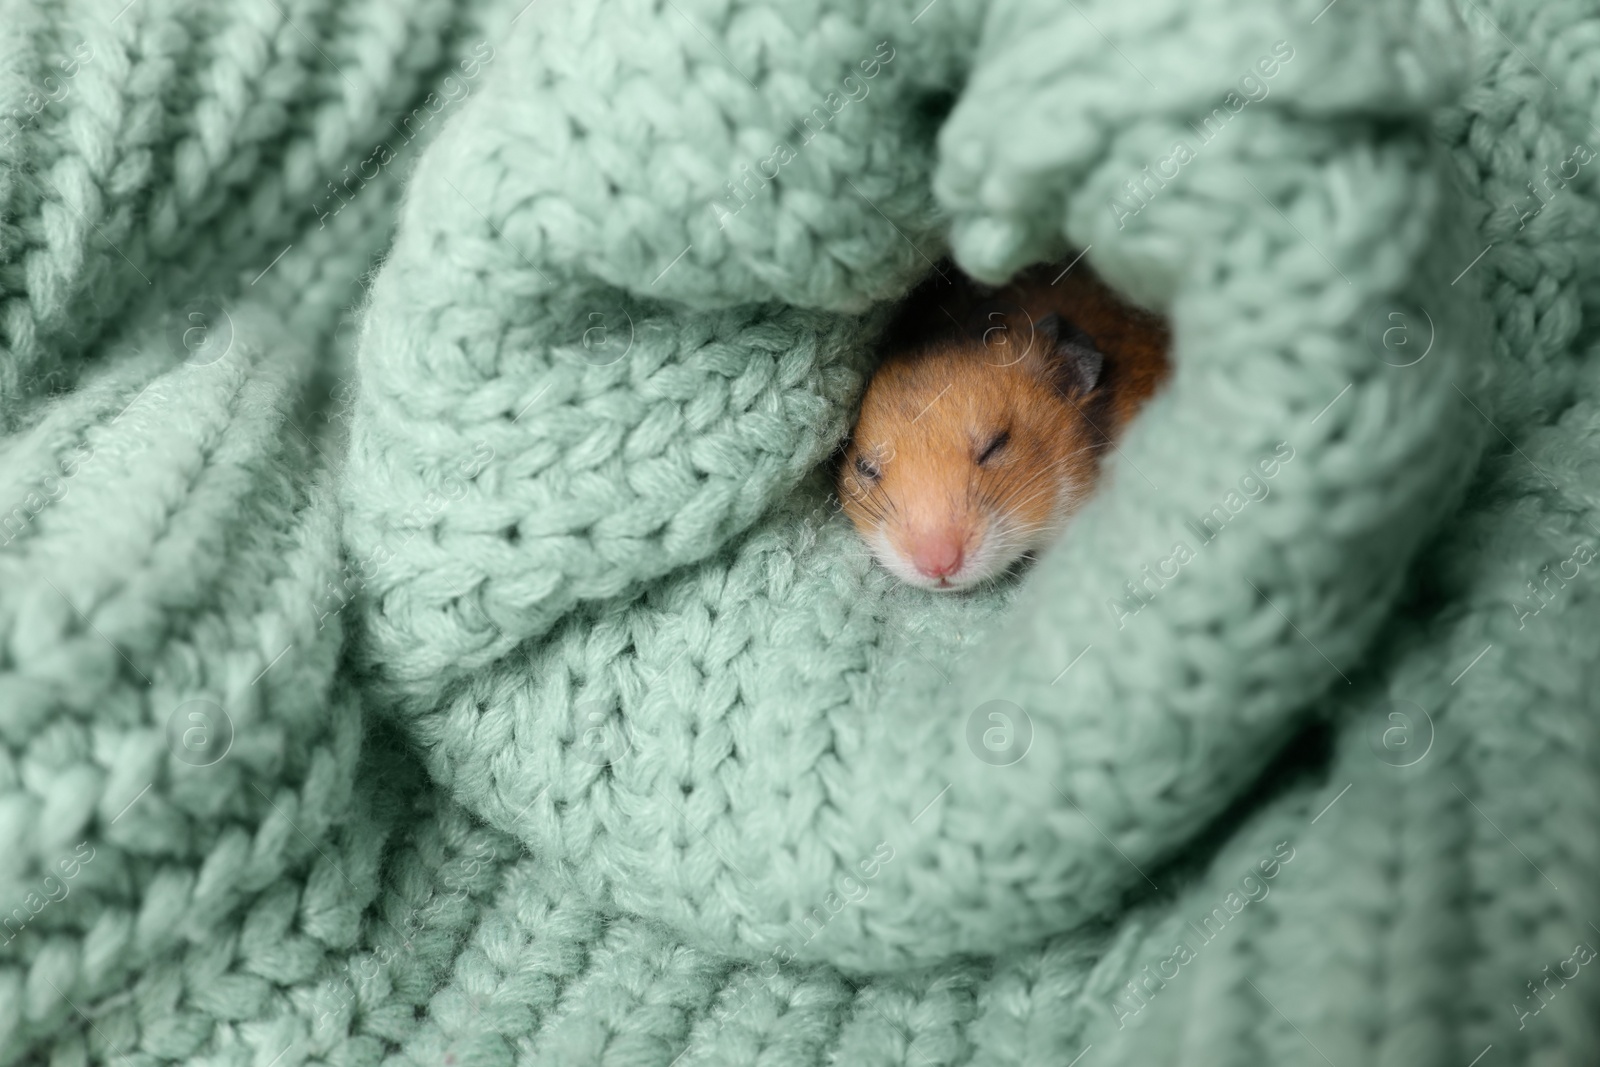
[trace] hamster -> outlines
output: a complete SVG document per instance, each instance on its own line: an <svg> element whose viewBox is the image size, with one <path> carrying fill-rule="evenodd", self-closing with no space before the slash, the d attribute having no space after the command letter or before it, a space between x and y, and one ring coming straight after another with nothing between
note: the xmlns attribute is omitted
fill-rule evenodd
<svg viewBox="0 0 1600 1067"><path fill-rule="evenodd" d="M1080 262L1063 273L1058 267L1033 267L999 289L984 288L946 268L908 298L885 336L887 355L869 382L854 429L843 449L837 480L840 504L877 560L898 579L926 589L955 592L995 578L1052 541L1094 488L1101 456L1168 374L1169 329L1156 314L1127 304Z"/></svg>

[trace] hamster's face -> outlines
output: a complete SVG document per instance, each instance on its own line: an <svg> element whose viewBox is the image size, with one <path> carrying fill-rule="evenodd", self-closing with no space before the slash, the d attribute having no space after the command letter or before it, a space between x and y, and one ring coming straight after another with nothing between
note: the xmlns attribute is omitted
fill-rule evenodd
<svg viewBox="0 0 1600 1067"><path fill-rule="evenodd" d="M957 591L999 576L1024 555L1047 545L1092 487L1097 464L1095 435L1078 408L1033 361L996 359L993 348L955 343L887 360L871 380L838 477L842 507L880 563L903 581L932 590Z"/></svg>

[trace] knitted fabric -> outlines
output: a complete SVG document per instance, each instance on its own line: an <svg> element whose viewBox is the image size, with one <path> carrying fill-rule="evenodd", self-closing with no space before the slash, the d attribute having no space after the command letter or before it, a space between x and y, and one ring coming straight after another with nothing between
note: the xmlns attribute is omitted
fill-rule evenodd
<svg viewBox="0 0 1600 1067"><path fill-rule="evenodd" d="M1596 13L1581 3L1048 3L1044 0L611 4L86 0L7 10L0 377L0 1061L76 1063L756 1064L1589 1063L1600 1053L1600 846L1594 715L1597 386L1585 323L1600 311ZM956 598L899 587L876 567L828 498L826 461L848 428L886 308L947 254L981 279L1081 250L1107 281L1171 318L1175 376L1107 459L1105 483L1055 547L1015 581Z"/></svg>

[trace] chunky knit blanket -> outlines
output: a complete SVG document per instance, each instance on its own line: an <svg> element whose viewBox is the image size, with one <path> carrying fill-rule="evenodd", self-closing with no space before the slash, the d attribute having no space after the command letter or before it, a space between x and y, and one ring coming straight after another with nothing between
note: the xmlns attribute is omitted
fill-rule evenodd
<svg viewBox="0 0 1600 1067"><path fill-rule="evenodd" d="M295 1067L307 1063L719 1065L1590 1064L1600 1058L1600 739L1596 724L1600 259L1600 9L1578 0L989 0L618 0L588 4L479 0L3 0L0 61L0 1063ZM1029 572L978 594L943 597L897 585L873 564L829 494L828 458L847 431L886 309L946 256L982 280L1079 254L1112 284L1173 322L1175 375L1108 459L1103 489Z"/></svg>

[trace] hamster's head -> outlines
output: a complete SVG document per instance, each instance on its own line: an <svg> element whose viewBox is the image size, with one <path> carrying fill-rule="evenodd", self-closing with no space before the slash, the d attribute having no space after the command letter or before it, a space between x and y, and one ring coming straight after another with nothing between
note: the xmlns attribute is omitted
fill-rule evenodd
<svg viewBox="0 0 1600 1067"><path fill-rule="evenodd" d="M1031 337L1012 345L960 339L889 357L871 379L839 470L838 489L843 509L880 563L903 581L931 590L956 591L1002 575L1020 558L1048 544L1092 488L1103 438L1095 424L1103 357L1087 337L1052 314L1034 325Z"/></svg>

